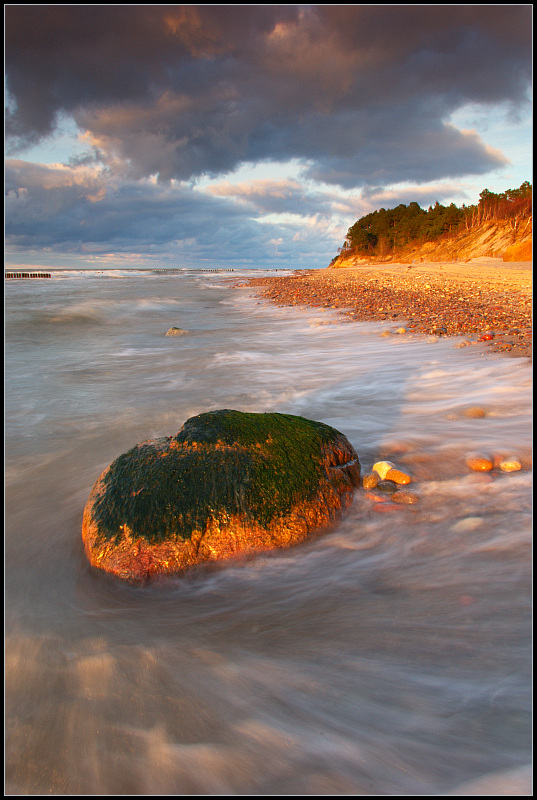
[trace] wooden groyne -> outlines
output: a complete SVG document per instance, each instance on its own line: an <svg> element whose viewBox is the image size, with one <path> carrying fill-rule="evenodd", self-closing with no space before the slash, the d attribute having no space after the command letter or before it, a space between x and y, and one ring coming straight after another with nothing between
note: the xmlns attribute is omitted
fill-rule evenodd
<svg viewBox="0 0 537 800"><path fill-rule="evenodd" d="M23 272L6 272L5 275L5 279L26 278L51 278L51 273L47 273L33 272L29 273Z"/></svg>

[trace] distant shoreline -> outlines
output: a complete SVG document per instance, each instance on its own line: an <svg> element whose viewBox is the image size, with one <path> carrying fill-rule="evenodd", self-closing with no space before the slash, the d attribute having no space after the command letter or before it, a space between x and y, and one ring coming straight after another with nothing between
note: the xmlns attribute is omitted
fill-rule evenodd
<svg viewBox="0 0 537 800"><path fill-rule="evenodd" d="M312 270L298 270L291 275L250 278L236 285L253 287L259 296L283 306L297 305L337 309L350 320L372 321L381 320L393 323L394 332L404 325L406 334L465 337L458 346L476 345L513 357L532 357L532 262L504 262L500 259L478 258L467 262L429 262L410 264L383 263L343 268Z"/></svg>

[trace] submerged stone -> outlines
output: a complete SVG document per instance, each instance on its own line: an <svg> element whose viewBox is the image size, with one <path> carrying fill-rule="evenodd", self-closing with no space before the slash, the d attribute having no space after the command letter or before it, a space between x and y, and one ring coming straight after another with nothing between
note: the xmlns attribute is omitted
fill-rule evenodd
<svg viewBox="0 0 537 800"><path fill-rule="evenodd" d="M493 469L493 461L487 456L479 454L470 454L466 459L466 465L472 470L478 472L484 472L489 471Z"/></svg>
<svg viewBox="0 0 537 800"><path fill-rule="evenodd" d="M405 485L411 483L411 477L406 473L394 468L392 468L386 472L385 479L393 482L399 485Z"/></svg>
<svg viewBox="0 0 537 800"><path fill-rule="evenodd" d="M398 488L397 484L393 481L389 479L385 479L378 482L376 489L379 491L386 493L392 494L397 492Z"/></svg>
<svg viewBox="0 0 537 800"><path fill-rule="evenodd" d="M111 464L96 481L85 508L82 535L89 563L129 581L144 581L155 575L179 573L195 565L292 545L333 524L352 500L354 488L360 484L360 464L356 453L344 435L325 424L292 415L273 413L257 414L222 409L188 419L176 435L140 443Z"/></svg>
<svg viewBox="0 0 537 800"><path fill-rule="evenodd" d="M372 473L367 473L363 476L362 483L364 489L368 489L375 488L378 484L380 480L380 476L375 472L370 472Z"/></svg>
<svg viewBox="0 0 537 800"><path fill-rule="evenodd" d="M510 457L502 460L500 464L500 469L504 472L510 472L517 471L521 470L521 463L519 459L515 456Z"/></svg>
<svg viewBox="0 0 537 800"><path fill-rule="evenodd" d="M172 327L166 332L165 336L179 336L183 335L187 333L186 331L180 328L176 327Z"/></svg>

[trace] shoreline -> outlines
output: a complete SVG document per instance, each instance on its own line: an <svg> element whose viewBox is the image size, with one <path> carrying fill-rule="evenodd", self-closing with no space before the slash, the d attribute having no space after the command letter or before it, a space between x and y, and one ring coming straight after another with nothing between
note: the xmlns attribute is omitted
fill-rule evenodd
<svg viewBox="0 0 537 800"><path fill-rule="evenodd" d="M292 275L248 279L233 285L256 288L256 295L282 306L302 306L334 309L351 321L391 321L401 333L434 336L465 337L458 347L478 344L490 351L513 357L532 357L532 262L504 262L500 259L478 258L468 262L383 263L315 270L298 270Z"/></svg>

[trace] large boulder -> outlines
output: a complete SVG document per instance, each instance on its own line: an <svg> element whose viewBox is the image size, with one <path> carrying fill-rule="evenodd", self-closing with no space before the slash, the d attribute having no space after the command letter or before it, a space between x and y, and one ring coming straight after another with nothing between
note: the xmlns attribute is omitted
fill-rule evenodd
<svg viewBox="0 0 537 800"><path fill-rule="evenodd" d="M358 457L346 437L328 425L292 415L273 413L247 413L222 409L188 419L176 435L142 442L115 460L100 476L91 491L84 513L82 534L86 552L91 564L132 582L144 581L154 575L180 573L193 565L293 545L333 524L352 499L354 487L359 485L360 467Z"/></svg>

